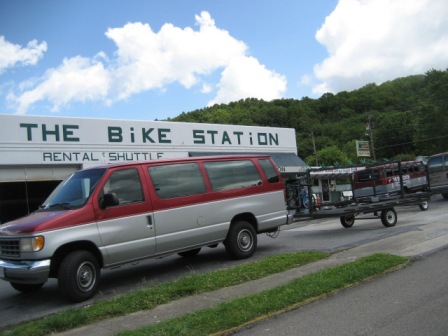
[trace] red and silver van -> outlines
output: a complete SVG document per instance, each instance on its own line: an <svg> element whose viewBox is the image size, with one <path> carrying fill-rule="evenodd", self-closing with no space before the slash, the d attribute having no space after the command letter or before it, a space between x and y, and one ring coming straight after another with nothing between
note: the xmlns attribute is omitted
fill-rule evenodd
<svg viewBox="0 0 448 336"><path fill-rule="evenodd" d="M257 246L257 234L276 231L280 225L292 223L292 218L286 211L284 185L270 156L251 155L240 156L236 155L151 161L100 166L76 172L60 184L37 211L27 216L0 226L0 278L10 282L15 289L24 292L37 290L50 278L57 278L60 290L68 299L77 302L91 298L99 287L100 269L113 267L147 258L160 257L177 253L182 256L194 256L204 247L215 247L222 242L231 257L239 259L251 257Z"/></svg>
<svg viewBox="0 0 448 336"><path fill-rule="evenodd" d="M428 186L428 181L425 167L422 162L414 161L408 161L404 162L395 162L367 167L363 169L356 171L353 176L353 194L356 199L361 199L365 197L378 196L389 196L402 192L409 193L426 190Z"/></svg>
<svg viewBox="0 0 448 336"><path fill-rule="evenodd" d="M427 162L431 191L434 192L440 191L441 195L446 199L448 199L448 152L433 155L429 157Z"/></svg>

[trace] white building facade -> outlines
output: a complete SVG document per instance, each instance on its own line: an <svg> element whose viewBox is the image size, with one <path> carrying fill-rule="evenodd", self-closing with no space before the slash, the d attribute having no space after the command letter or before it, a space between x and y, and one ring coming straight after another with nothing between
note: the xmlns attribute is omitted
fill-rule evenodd
<svg viewBox="0 0 448 336"><path fill-rule="evenodd" d="M297 155L295 129L228 125L150 121L98 119L59 117L22 116L16 115L0 115L0 223L35 210L61 180L74 171L95 165L128 161L150 160L205 155L261 153L272 156L282 174L294 174L305 171L305 164Z"/></svg>

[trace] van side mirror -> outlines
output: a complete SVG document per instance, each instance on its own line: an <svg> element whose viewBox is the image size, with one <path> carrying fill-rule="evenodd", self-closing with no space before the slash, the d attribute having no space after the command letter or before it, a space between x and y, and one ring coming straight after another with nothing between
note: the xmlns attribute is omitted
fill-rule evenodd
<svg viewBox="0 0 448 336"><path fill-rule="evenodd" d="M103 198L100 200L99 205L101 209L105 209L105 208L119 205L119 201L117 195L114 193L106 193L108 194L104 194Z"/></svg>

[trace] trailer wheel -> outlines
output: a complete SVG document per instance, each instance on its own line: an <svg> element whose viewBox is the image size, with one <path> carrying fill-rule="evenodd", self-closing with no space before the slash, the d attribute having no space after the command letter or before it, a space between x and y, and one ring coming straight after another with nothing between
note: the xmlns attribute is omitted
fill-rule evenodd
<svg viewBox="0 0 448 336"><path fill-rule="evenodd" d="M232 224L229 230L227 237L224 242L225 247L228 254L235 259L243 259L251 257L254 253L256 249L257 245L257 235L255 230L253 226L249 223L245 221L237 221L236 223Z"/></svg>
<svg viewBox="0 0 448 336"><path fill-rule="evenodd" d="M395 210L393 209L395 208L389 208L391 209L386 209L381 212L381 218L382 224L386 227L392 227L396 225L397 221L397 215Z"/></svg>
<svg viewBox="0 0 448 336"><path fill-rule="evenodd" d="M425 211L428 210L429 206L429 202L427 201L425 201L421 203L420 202L419 207L421 211Z"/></svg>
<svg viewBox="0 0 448 336"><path fill-rule="evenodd" d="M355 216L353 215L345 215L347 216L342 216L340 217L340 221L343 227L348 228L352 227L354 224L355 220Z"/></svg>

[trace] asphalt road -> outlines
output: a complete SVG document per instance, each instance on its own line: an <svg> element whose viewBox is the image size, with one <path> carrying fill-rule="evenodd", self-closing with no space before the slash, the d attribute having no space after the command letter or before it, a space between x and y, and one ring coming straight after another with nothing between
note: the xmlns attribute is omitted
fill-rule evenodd
<svg viewBox="0 0 448 336"><path fill-rule="evenodd" d="M240 331L235 335L242 336L261 336L265 335L288 336L337 336L341 335L376 336L433 336L438 335L443 336L448 334L448 262L448 248L421 260L416 262L402 270L397 271L347 290L340 292L333 296L302 307L298 309L258 323L251 328Z"/></svg>
<svg viewBox="0 0 448 336"><path fill-rule="evenodd" d="M175 255L161 259L148 260L136 265L128 265L116 270L106 270L102 272L102 282L99 293L91 300L75 305L69 303L59 296L56 280L52 279L38 292L30 294L23 294L16 291L6 282L0 280L0 328L8 325L51 314L51 313L80 306L88 305L97 300L109 299L117 295L131 291L150 284L159 283L175 279L192 272L200 273L229 267L263 258L270 255L302 250L318 250L328 252L336 252L387 238L402 233L417 230L427 223L441 222L446 221L446 211L447 201L438 196L433 198L430 205L430 210L423 212L419 210L418 206L397 208L398 222L396 226L391 228L384 228L379 218L371 219L357 220L352 228L346 229L341 226L338 218L334 218L316 221L308 221L296 223L283 227L277 239L272 239L264 235L260 235L257 253L250 260L236 261L229 259L222 245L214 249L205 248L195 259L185 259Z"/></svg>

